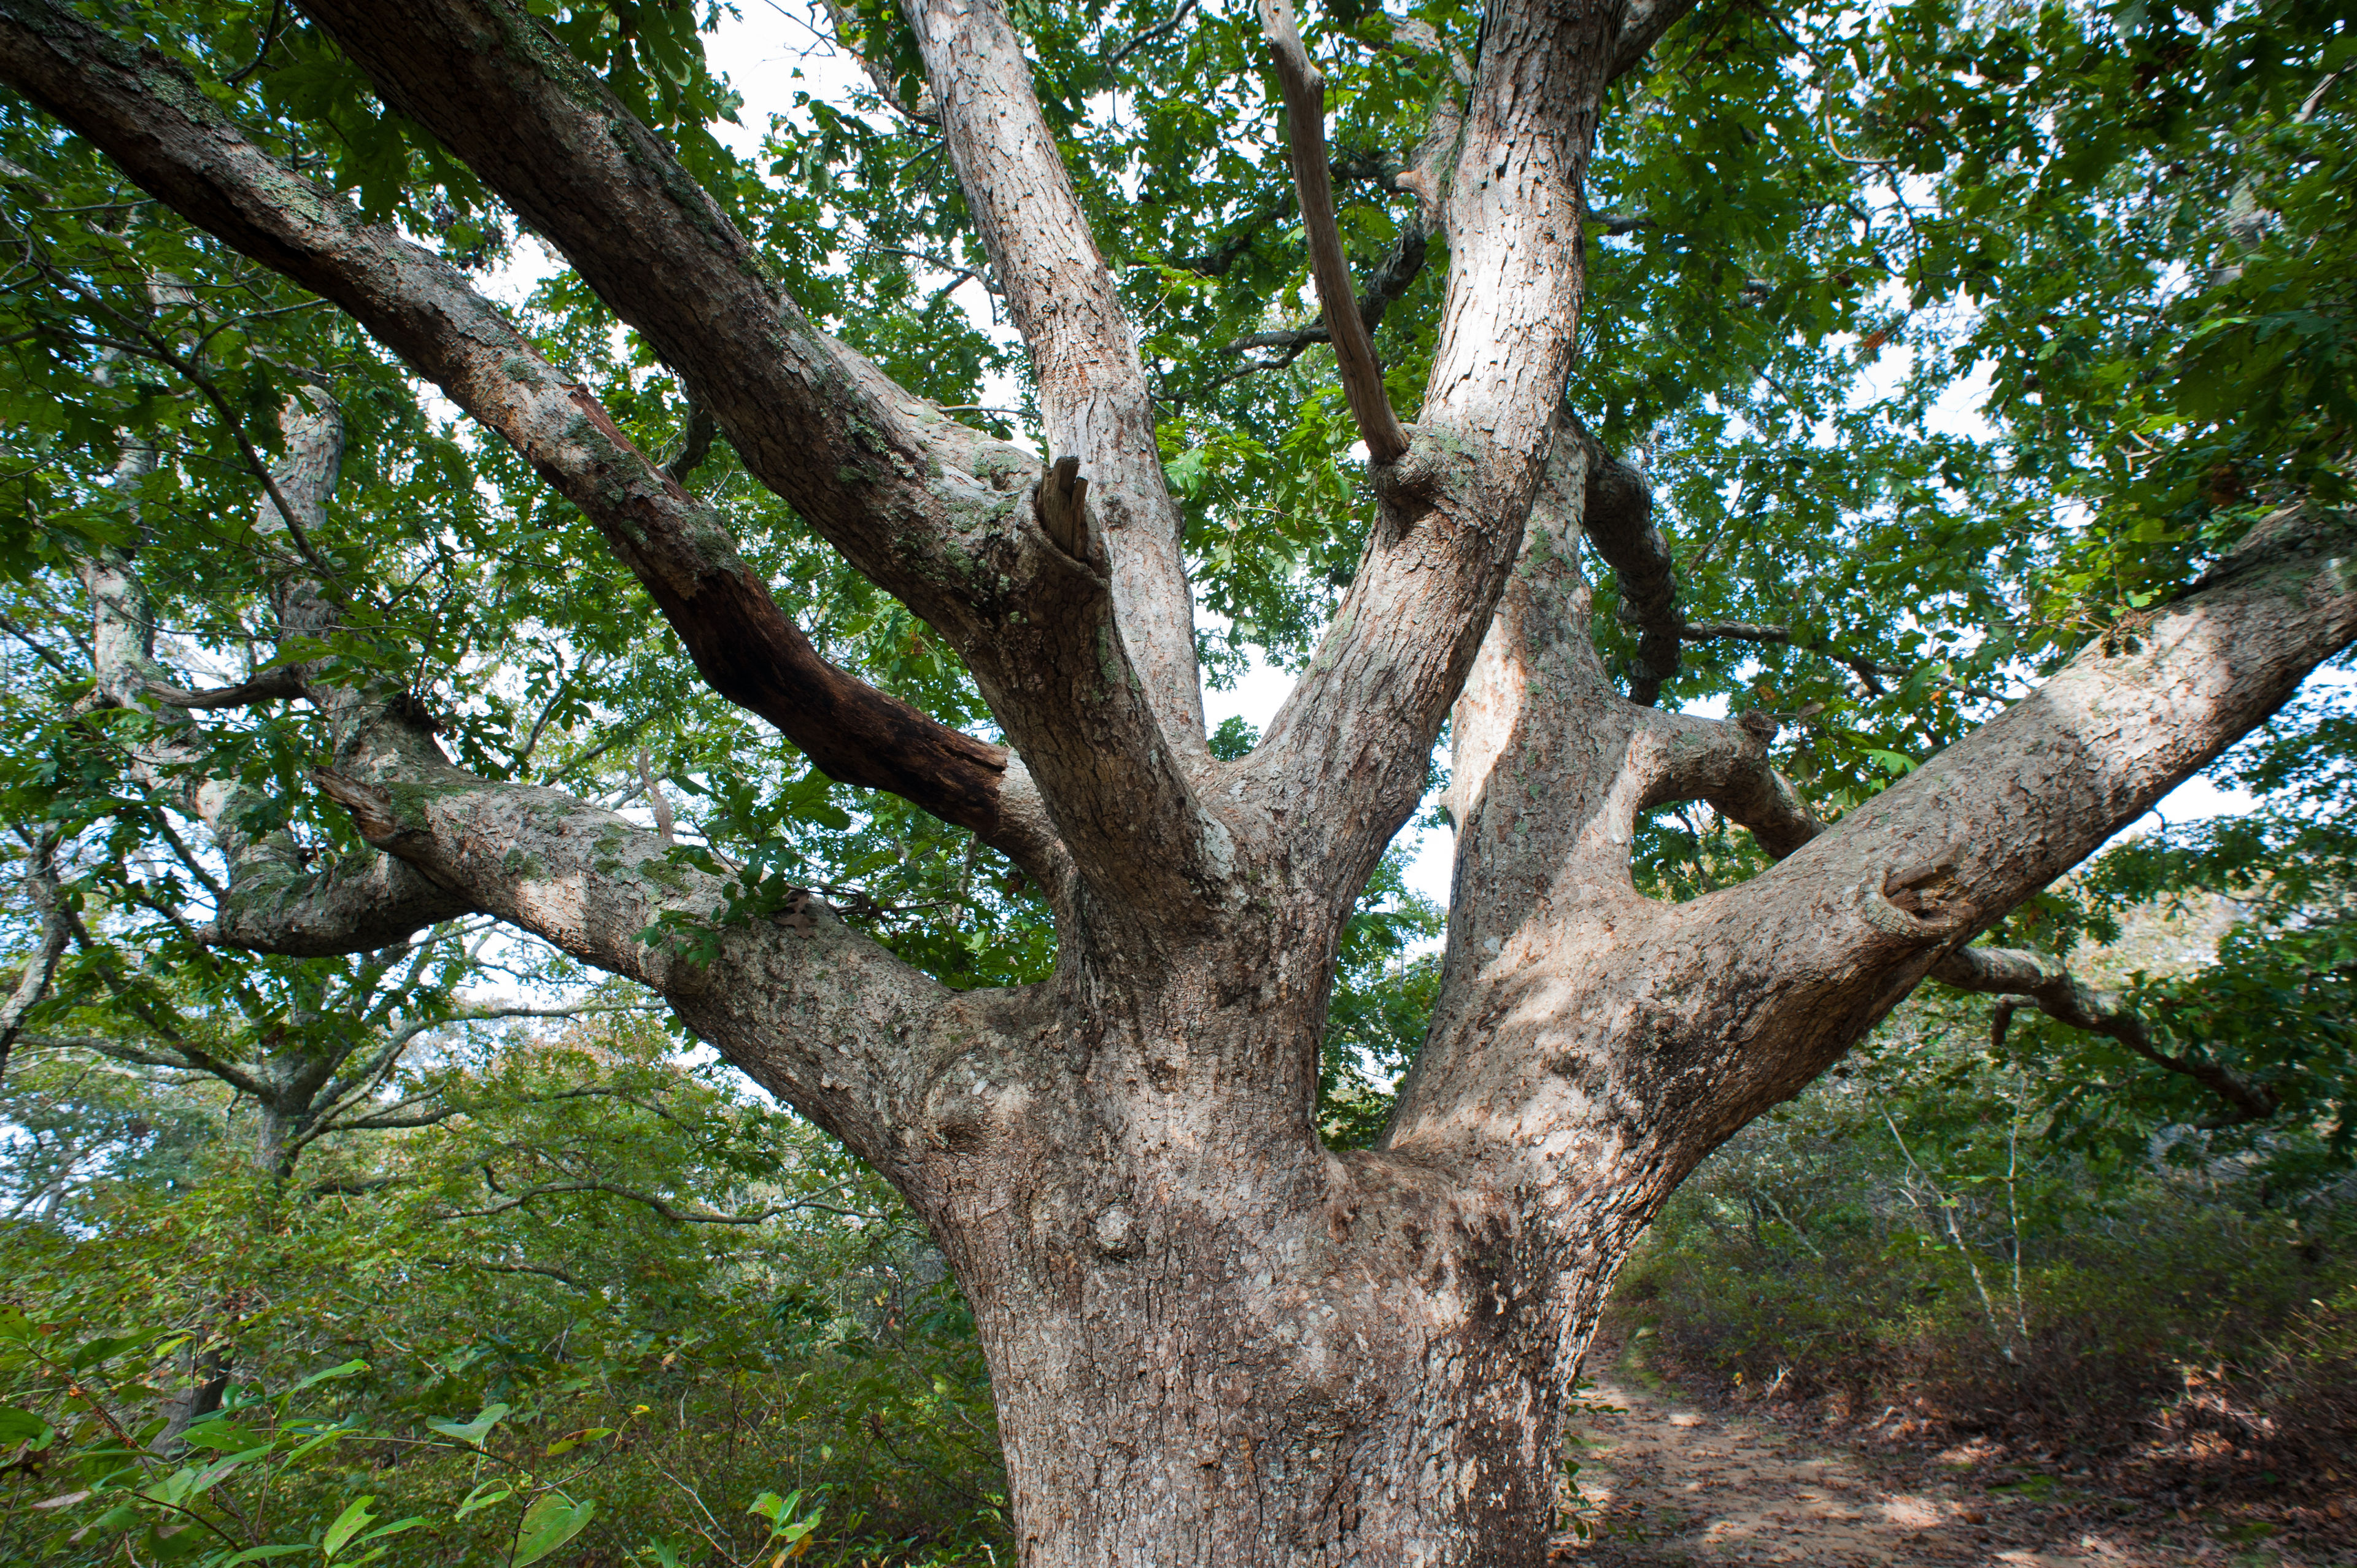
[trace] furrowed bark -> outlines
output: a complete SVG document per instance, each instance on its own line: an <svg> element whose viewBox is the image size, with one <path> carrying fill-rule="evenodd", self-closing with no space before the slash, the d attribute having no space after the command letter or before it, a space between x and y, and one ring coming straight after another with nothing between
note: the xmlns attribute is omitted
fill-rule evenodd
<svg viewBox="0 0 2357 1568"><path fill-rule="evenodd" d="M1381 510L1358 574L1311 665L1282 707L1244 771L1246 792L1284 819L1296 865L1351 896L1421 794L1430 746L1481 641L1543 477L1583 295L1579 234L1583 176L1619 7L1577 0L1523 0L1491 9L1479 75L1447 200L1450 273L1435 364L1407 457L1374 476Z"/></svg>
<svg viewBox="0 0 2357 1568"><path fill-rule="evenodd" d="M53 5L14 0L0 8L0 74L111 155L134 178L201 228L339 305L486 426L499 433L589 518L655 599L716 691L777 725L831 778L893 791L1037 865L1047 849L1035 820L1001 821L1005 753L938 723L822 660L744 562L719 520L628 443L587 391L560 375L457 271L384 226L367 224L334 194L288 173L242 135L177 68L111 40Z"/></svg>
<svg viewBox="0 0 2357 1568"><path fill-rule="evenodd" d="M1380 468L1396 463L1408 451L1408 438L1391 405L1367 323L1361 317L1335 217L1324 130L1324 79L1311 61L1296 26L1289 0L1261 0L1261 13L1286 105L1289 153L1311 265L1345 394L1373 465Z"/></svg>
<svg viewBox="0 0 2357 1568"><path fill-rule="evenodd" d="M662 355L726 433L749 470L866 574L940 631L962 656L1028 768L1081 875L1107 896L1181 912L1212 902L1231 853L1227 832L1195 802L1114 622L1111 584L1099 560L1078 561L1050 542L1037 518L1037 461L952 422L808 323L757 252L656 137L519 4L500 0L317 0L306 8L370 76L382 97L424 124L569 259L601 296Z"/></svg>
<svg viewBox="0 0 2357 1568"><path fill-rule="evenodd" d="M1078 457L1092 489L1112 587L1114 622L1173 749L1190 765L1204 756L1204 731L1181 521L1166 482L1155 429L1153 400L1128 320L1037 102L1021 45L996 0L904 0L904 11L919 42L949 151L993 270L1030 354L1046 437L1053 456Z"/></svg>

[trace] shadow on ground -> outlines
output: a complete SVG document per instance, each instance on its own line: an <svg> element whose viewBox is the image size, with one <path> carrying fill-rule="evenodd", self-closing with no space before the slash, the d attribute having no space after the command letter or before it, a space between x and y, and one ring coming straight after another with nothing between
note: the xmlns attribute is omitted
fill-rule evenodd
<svg viewBox="0 0 2357 1568"><path fill-rule="evenodd" d="M2190 1515L2171 1520L2048 1475L1991 1474L1961 1451L1912 1463L1684 1400L1675 1390L1654 1385L1620 1346L1598 1342L1589 1362L1611 1372L1596 1379L1576 1419L1579 1518L1590 1533L1558 1537L1551 1560L1594 1568L1710 1568L1718 1564L1789 1563L1821 1568L1966 1564L2015 1568L2100 1564L2112 1568L2321 1568L2352 1562L2338 1554L2311 1556L2276 1544L2222 1539L2215 1525Z"/></svg>

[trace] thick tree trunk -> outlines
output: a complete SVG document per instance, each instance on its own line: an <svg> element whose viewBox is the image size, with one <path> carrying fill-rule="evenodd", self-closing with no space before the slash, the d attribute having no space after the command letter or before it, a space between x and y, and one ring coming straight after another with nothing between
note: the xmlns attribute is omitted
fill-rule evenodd
<svg viewBox="0 0 2357 1568"><path fill-rule="evenodd" d="M1562 1391L1592 1289L1520 1295L1529 1262L1503 1221L1437 1268L1437 1291L1383 1259L1378 1271L1343 1266L1351 1247L1308 1258L1276 1256L1242 1202L1219 1230L1198 1214L1186 1251L1124 1260L1082 1254L1049 1276L1030 1266L1011 1282L971 1262L963 1270L988 1345L1024 1561L1035 1564L1534 1564L1544 1561L1557 1464Z"/></svg>
<svg viewBox="0 0 2357 1568"><path fill-rule="evenodd" d="M923 1098L930 1151L899 1174L952 1262L987 1350L1026 1563L1509 1564L1542 1563L1553 1515L1564 1400L1613 1272L1666 1186L1652 1173L1573 1157L1505 1183L1470 1181L1400 1151L1329 1152L1313 1129L1315 1072L1331 931L1308 929L1194 952L1158 974L1085 959L1003 1013L974 1006L963 1022L995 1036L944 1064Z"/></svg>
<svg viewBox="0 0 2357 1568"><path fill-rule="evenodd" d="M1146 1157L1074 1170L1067 1160L991 1158L992 1180L953 1197L950 1222L938 1224L987 1348L1026 1563L1506 1564L1542 1563L1553 1507L1563 1401L1609 1278L1638 1220L1617 1207L1571 1240L1510 1194L1469 1192L1394 1155L1325 1151L1297 1116L1288 1137L1251 1136L1223 1117L1178 1112L1168 1142Z"/></svg>

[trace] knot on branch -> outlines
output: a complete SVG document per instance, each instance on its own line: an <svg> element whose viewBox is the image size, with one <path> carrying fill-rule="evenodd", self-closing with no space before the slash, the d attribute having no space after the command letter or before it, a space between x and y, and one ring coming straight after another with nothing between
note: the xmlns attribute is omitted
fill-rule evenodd
<svg viewBox="0 0 2357 1568"><path fill-rule="evenodd" d="M1951 940L1970 930L1979 916L1952 875L1962 857L1961 847L1950 843L1926 861L1888 868L1878 875L1871 874L1856 889L1859 916L1878 931L1917 946L1927 946Z"/></svg>
<svg viewBox="0 0 2357 1568"><path fill-rule="evenodd" d="M1443 498L1473 478L1473 461L1454 438L1428 427L1410 424L1404 427L1409 444L1396 462L1373 466L1370 479L1378 500L1395 520L1402 534L1437 507Z"/></svg>
<svg viewBox="0 0 2357 1568"><path fill-rule="evenodd" d="M347 811L361 838L377 848L386 848L403 831L391 792L381 786L324 769L315 769L312 778L321 791Z"/></svg>

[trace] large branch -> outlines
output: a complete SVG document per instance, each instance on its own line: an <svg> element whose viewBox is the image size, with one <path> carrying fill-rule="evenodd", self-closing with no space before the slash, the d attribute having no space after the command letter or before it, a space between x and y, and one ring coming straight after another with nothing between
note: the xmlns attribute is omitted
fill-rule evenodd
<svg viewBox="0 0 2357 1568"><path fill-rule="evenodd" d="M1444 195L1450 271L1435 361L1407 457L1373 474L1380 510L1358 573L1320 648L1245 768L1244 792L1286 822L1298 867L1317 881L1351 893L1422 794L1431 744L1478 651L1516 552L1552 446L1552 420L1568 372L1583 287L1579 246L1583 181L1616 16L1609 5L1523 0L1491 6L1471 106L1451 146L1457 170Z"/></svg>
<svg viewBox="0 0 2357 1568"><path fill-rule="evenodd" d="M1430 1035L1401 1097L1391 1145L1403 1153L1572 1201L1591 1177L1637 1214L1720 1140L1824 1070L1930 973L2027 996L2135 1047L2136 1031L2106 999L2078 993L2068 980L1963 943L2089 854L2282 704L2308 672L2357 639L2357 520L2279 514L2179 600L2099 639L2040 689L1831 828L1820 825L1766 765L1767 725L1723 725L1640 711L1612 696L1581 625L1584 588L1553 563L1568 546L1559 531L1534 532L1459 711L1452 800L1459 837L1447 967ZM1757 877L1682 905L1647 899L1629 883L1629 843L1646 804L1706 794L1781 861ZM2236 1113L2258 1112L2266 1090L2206 1076ZM1598 1155L1560 1165L1551 1152L1577 1145ZM2201 1078L2191 1057L2159 1065Z"/></svg>
<svg viewBox="0 0 2357 1568"><path fill-rule="evenodd" d="M1039 518L1037 459L956 424L808 323L752 246L676 159L518 0L312 0L308 6L387 101L423 124L569 259L593 288L664 358L727 435L748 468L866 575L937 628L964 659L1030 773L1081 874L1103 893L1174 912L1199 908L1225 861L1222 833L1196 802L1115 623L1111 582L1096 545L1081 560L1052 541Z"/></svg>
<svg viewBox="0 0 2357 1568"><path fill-rule="evenodd" d="M113 156L135 180L202 228L339 305L473 416L509 440L558 491L582 509L658 603L716 691L776 724L832 778L892 791L1028 859L1039 851L1036 824L1004 819L1004 753L951 729L822 660L740 556L717 518L624 439L597 401L549 364L457 271L383 225L367 224L336 196L287 172L246 139L177 68L112 40L50 5L16 2L0 8L0 74ZM160 697L176 707L212 706L278 693L268 676L254 690Z"/></svg>
<svg viewBox="0 0 2357 1568"><path fill-rule="evenodd" d="M1408 440L1390 403L1370 331L1358 308L1348 261L1336 222L1325 139L1324 79L1310 59L1296 26L1289 0L1261 0L1261 15L1286 102L1289 155L1314 277L1346 397L1373 466L1394 465L1408 451Z"/></svg>
<svg viewBox="0 0 2357 1568"><path fill-rule="evenodd" d="M2014 1001L2027 1002L2066 1026L2111 1037L2135 1055L2168 1071L2191 1079L2226 1102L2232 1122L2265 1120L2280 1109L2280 1097L2265 1086L2250 1084L2214 1063L2195 1057L2168 1054L2156 1044L2149 1023L2119 993L2093 986L2072 975L2065 963L2048 956L2019 950L1968 946L1949 953L1930 970L1931 978L1958 989L2012 999L2001 1004L1993 1027L1996 1042L2001 1046Z"/></svg>
<svg viewBox="0 0 2357 1568"><path fill-rule="evenodd" d="M1696 929L1740 934L1743 964L1775 967L1781 990L1815 1010L1814 1043L1732 1074L1726 1094L1781 1093L1803 1082L1966 940L2092 854L2281 706L2310 671L2357 639L2357 517L2294 507L2271 517L2182 596L2103 633L2044 685L1757 878L1687 908Z"/></svg>
<svg viewBox="0 0 2357 1568"><path fill-rule="evenodd" d="M1615 80L1639 67L1673 25L1695 8L1698 0L1630 0L1616 42L1610 74Z"/></svg>
<svg viewBox="0 0 2357 1568"><path fill-rule="evenodd" d="M1754 710L1727 722L1659 712L1649 715L1648 726L1668 748L1674 760L1643 794L1643 808L1699 799L1729 821L1747 829L1770 860L1792 854L1824 831L1826 826L1772 764L1768 751L1780 728L1773 719Z"/></svg>
<svg viewBox="0 0 2357 1568"><path fill-rule="evenodd" d="M659 993L699 1035L760 1082L835 1133L888 1176L904 1182L924 1150L899 1133L923 1122L922 1096L938 1060L971 1045L972 1019L958 1033L956 995L842 922L825 903L805 894L770 918L728 921L729 882L680 863L652 832L556 790L486 781L447 768L382 783L335 772L319 775L320 786L349 810L362 837L444 888L591 965L634 980ZM935 1038L940 1023L949 1023L955 1038Z"/></svg>
<svg viewBox="0 0 2357 1568"><path fill-rule="evenodd" d="M1154 403L1132 328L1034 94L1028 61L997 0L904 0L904 10L919 42L952 163L996 279L1029 351L1045 435L1054 455L1079 457L1097 504L1119 632L1165 729L1183 757L1202 754L1204 732L1181 520L1166 481L1155 429Z"/></svg>

